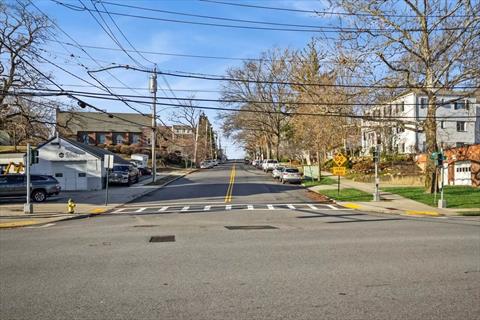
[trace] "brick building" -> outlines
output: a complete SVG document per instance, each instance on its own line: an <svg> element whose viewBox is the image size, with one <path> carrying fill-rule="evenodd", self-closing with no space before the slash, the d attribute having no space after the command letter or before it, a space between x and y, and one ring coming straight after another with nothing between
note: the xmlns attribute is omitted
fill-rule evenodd
<svg viewBox="0 0 480 320"><path fill-rule="evenodd" d="M151 117L149 116L131 113L109 113L114 116L110 118L108 114L96 112L81 112L57 111L56 117L57 121L57 129L62 136L90 145L137 145L140 147L146 147L150 145L151 127Z"/></svg>

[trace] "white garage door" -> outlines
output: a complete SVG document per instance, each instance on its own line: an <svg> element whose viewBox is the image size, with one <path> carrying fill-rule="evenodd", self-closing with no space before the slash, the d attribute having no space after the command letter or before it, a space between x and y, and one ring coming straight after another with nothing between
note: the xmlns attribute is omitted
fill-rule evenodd
<svg viewBox="0 0 480 320"><path fill-rule="evenodd" d="M83 190L87 190L87 182L86 161L72 161L68 162L52 162L52 168L53 174L59 182L61 186L62 190L69 191Z"/></svg>
<svg viewBox="0 0 480 320"><path fill-rule="evenodd" d="M471 174L471 165L470 161L459 161L455 163L455 185L471 185L472 181Z"/></svg>

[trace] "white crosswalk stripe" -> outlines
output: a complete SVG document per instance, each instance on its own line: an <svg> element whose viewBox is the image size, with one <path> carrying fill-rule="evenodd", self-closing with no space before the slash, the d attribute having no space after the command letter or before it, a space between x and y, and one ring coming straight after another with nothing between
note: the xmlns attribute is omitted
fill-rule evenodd
<svg viewBox="0 0 480 320"><path fill-rule="evenodd" d="M193 204L183 205L171 205L167 206L163 205L156 206L152 204L147 205L143 207L136 206L128 207L128 206L116 209L111 213L126 214L132 214L144 212L148 212L171 213L180 212L184 213L189 212L227 211L239 211L237 210L262 211L266 210L273 211L305 210L325 211L323 210L332 211L350 211L354 209L345 208L331 204L321 203L301 203L283 204L279 203L277 204L246 204L224 205L220 204L198 205Z"/></svg>

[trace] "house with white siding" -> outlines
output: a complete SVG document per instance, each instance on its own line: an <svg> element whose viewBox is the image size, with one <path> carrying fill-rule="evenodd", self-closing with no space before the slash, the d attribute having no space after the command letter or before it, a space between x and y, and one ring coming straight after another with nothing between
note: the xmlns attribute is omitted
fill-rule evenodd
<svg viewBox="0 0 480 320"><path fill-rule="evenodd" d="M361 138L362 142L362 153L367 156L378 141L381 145L381 150L391 153L412 154L426 151L425 134L420 129L419 123L427 118L428 99L425 94L412 91L399 96L384 104L373 106L364 114L371 117L362 120ZM450 92L437 95L437 101L438 107L436 112L437 128L437 141L439 146L450 147L458 147L480 143L480 107L475 97L471 96L466 97L459 93Z"/></svg>

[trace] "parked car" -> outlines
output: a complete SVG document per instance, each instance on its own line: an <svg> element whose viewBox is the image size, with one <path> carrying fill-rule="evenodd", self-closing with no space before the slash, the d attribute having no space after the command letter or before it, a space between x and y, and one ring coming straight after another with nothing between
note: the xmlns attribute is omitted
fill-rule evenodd
<svg viewBox="0 0 480 320"><path fill-rule="evenodd" d="M284 167L282 166L276 166L272 171L272 177L275 179L279 179L282 171Z"/></svg>
<svg viewBox="0 0 480 320"><path fill-rule="evenodd" d="M263 161L262 168L264 172L269 172L273 170L278 164L278 161L276 160L271 159L267 159Z"/></svg>
<svg viewBox="0 0 480 320"><path fill-rule="evenodd" d="M200 162L200 168L202 169L206 169L213 168L213 166L214 166L212 162L208 160L207 160Z"/></svg>
<svg viewBox="0 0 480 320"><path fill-rule="evenodd" d="M43 202L50 196L59 194L61 190L60 184L54 177L46 175L30 175L31 183L31 199L36 202ZM27 183L26 185L27 177L22 174L9 174L0 176L0 196L7 197L26 196Z"/></svg>
<svg viewBox="0 0 480 320"><path fill-rule="evenodd" d="M130 185L139 181L139 170L135 166L126 164L120 165L114 165L109 175L109 183L114 184L121 184L130 186Z"/></svg>
<svg viewBox="0 0 480 320"><path fill-rule="evenodd" d="M293 183L301 183L302 179L302 175L297 168L292 168L284 167L282 171L281 170L280 180L284 185L286 182Z"/></svg>

